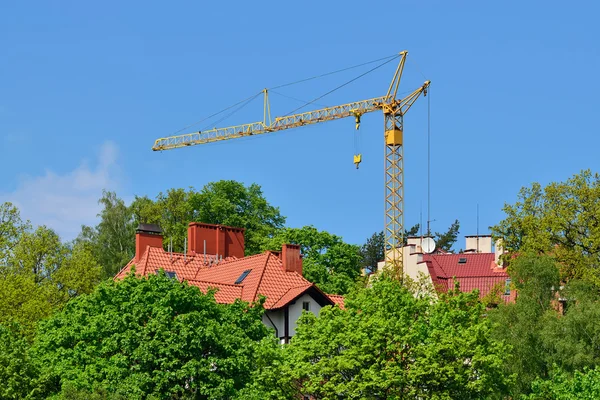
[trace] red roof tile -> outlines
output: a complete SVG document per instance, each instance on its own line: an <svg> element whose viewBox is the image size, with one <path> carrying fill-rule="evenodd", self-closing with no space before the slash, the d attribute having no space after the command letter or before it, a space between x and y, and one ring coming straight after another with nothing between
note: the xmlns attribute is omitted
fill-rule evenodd
<svg viewBox="0 0 600 400"><path fill-rule="evenodd" d="M233 303L237 299L242 297L243 286L237 285L231 285L219 283L202 281L192 280L188 280L188 284L198 287L205 294L208 290L215 289L215 299L218 303L227 304Z"/></svg>
<svg viewBox="0 0 600 400"><path fill-rule="evenodd" d="M264 307L268 309L275 309L283 307L304 293L308 291L321 298L324 304L343 304L343 299L340 295L330 297L322 292L313 284L296 272L288 272L283 269L282 262L277 253L269 252L238 259L234 258L223 260L215 264L211 264L214 260L214 256L194 255L184 256L178 253L169 254L161 248L147 247L146 251L140 259L136 266L136 274L143 275L155 273L162 269L175 272L180 281L187 281L191 285L199 287L201 291L205 292L210 288L216 289L215 298L218 303L232 303L238 298L244 301L251 302L258 300L259 296L266 296ZM131 260L114 278L121 279L125 277L135 263ZM235 284L245 271L249 271L240 283Z"/></svg>
<svg viewBox="0 0 600 400"><path fill-rule="evenodd" d="M341 308L343 309L345 305L344 298L344 297L340 295L336 295L328 294L328 297L337 305Z"/></svg>
<svg viewBox="0 0 600 400"><path fill-rule="evenodd" d="M495 263L495 257L493 253L465 253L463 254L424 254L424 261L427 265L429 271L434 285L439 292L446 292L454 288L454 282L457 281L461 291L468 292L478 288L480 297L487 295L495 285L499 284L503 285L509 277L505 269L498 267ZM514 300L514 296L503 296L505 301ZM458 263L461 258L467 261L463 263Z"/></svg>

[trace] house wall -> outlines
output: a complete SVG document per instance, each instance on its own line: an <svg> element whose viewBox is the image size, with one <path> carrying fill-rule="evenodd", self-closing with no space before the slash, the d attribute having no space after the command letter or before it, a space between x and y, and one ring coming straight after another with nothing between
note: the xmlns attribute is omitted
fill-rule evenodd
<svg viewBox="0 0 600 400"><path fill-rule="evenodd" d="M289 328L290 336L294 336L297 324L297 321L300 317L302 313L303 307L303 302L310 302L310 310L314 315L318 315L321 307L309 294L305 294L300 297L293 303L289 304L289 320L290 326Z"/></svg>
<svg viewBox="0 0 600 400"><path fill-rule="evenodd" d="M321 307L310 295L304 294L288 306L289 320L289 330L288 330L290 337L294 336L297 324L297 321L301 316L303 308L303 302L309 302L310 306L309 305L310 310L314 315L318 315ZM270 328L276 329L276 333L282 343L285 343L285 307L284 309L272 310L266 310L262 318L263 324Z"/></svg>
<svg viewBox="0 0 600 400"><path fill-rule="evenodd" d="M281 309L277 310L266 310L262 317L263 324L270 328L276 329L275 333L280 340L284 340L284 334L285 330L284 323L284 311Z"/></svg>

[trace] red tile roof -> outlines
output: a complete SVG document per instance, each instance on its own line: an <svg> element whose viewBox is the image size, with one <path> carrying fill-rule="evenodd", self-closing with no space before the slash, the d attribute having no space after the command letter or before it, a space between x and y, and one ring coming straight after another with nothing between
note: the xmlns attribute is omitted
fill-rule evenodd
<svg viewBox="0 0 600 400"><path fill-rule="evenodd" d="M446 292L453 289L455 280L459 283L460 291L469 292L475 289L479 289L479 296L483 297L488 294L495 285L504 285L509 277L505 269L498 267L495 262L495 255L492 253L465 253L461 254L424 254L423 261L426 263L435 287L439 292ZM510 295L502 295L504 301L514 301L515 296L514 292ZM460 258L467 261L459 264Z"/></svg>
<svg viewBox="0 0 600 400"><path fill-rule="evenodd" d="M337 305L341 308L343 309L344 307L344 297L340 295L336 295L328 294L329 298Z"/></svg>
<svg viewBox="0 0 600 400"><path fill-rule="evenodd" d="M204 292L211 288L216 289L215 298L219 303L231 303L238 299L249 302L254 302L261 296L266 297L264 308L269 309L277 309L285 306L308 291L324 305L344 304L340 296L330 296L322 292L312 283L308 281L299 273L284 271L281 260L277 253L268 251L264 253L238 259L232 257L216 263L213 256L196 255L170 254L161 248L147 247L146 251L135 266L137 275L144 275L156 273L161 269L176 273L178 279L198 287ZM133 259L116 275L115 279L121 279L125 277L135 263ZM236 284L245 271L249 271L242 281Z"/></svg>

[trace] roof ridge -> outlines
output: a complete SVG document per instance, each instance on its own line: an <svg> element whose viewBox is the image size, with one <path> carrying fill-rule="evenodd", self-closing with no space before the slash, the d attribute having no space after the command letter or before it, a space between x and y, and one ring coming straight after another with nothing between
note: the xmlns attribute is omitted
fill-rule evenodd
<svg viewBox="0 0 600 400"><path fill-rule="evenodd" d="M256 289L254 294L252 298L254 302L256 299L256 297L266 270L267 269L267 265L272 254L272 252L268 251L265 252L260 254L262 255L266 253L267 255L260 277L256 286ZM242 291L243 293L243 288Z"/></svg>

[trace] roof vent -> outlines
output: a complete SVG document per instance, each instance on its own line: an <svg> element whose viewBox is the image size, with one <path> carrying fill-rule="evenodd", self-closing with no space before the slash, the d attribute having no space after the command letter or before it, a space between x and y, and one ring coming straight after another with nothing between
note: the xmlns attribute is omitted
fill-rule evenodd
<svg viewBox="0 0 600 400"><path fill-rule="evenodd" d="M458 263L461 264L466 264L467 262L467 258L465 257L461 257L458 259Z"/></svg>
<svg viewBox="0 0 600 400"><path fill-rule="evenodd" d="M235 284L241 284L243 281L252 270L250 269L247 270L246 269L234 283Z"/></svg>

